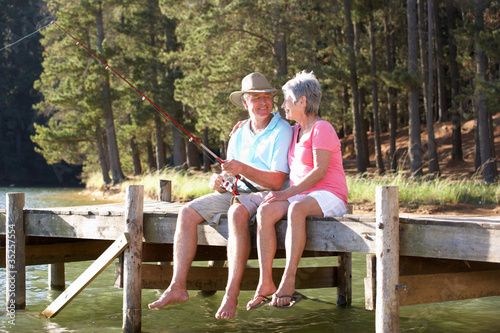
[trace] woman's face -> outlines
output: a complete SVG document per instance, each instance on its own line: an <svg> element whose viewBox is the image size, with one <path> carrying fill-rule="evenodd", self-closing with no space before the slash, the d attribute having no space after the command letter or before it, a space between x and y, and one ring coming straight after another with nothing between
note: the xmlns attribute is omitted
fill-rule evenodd
<svg viewBox="0 0 500 333"><path fill-rule="evenodd" d="M297 120L297 116L301 111L297 104L298 104L299 100L297 103L293 103L293 95L290 94L285 92L284 95L284 99L283 103L280 107L285 110L286 119L291 120Z"/></svg>

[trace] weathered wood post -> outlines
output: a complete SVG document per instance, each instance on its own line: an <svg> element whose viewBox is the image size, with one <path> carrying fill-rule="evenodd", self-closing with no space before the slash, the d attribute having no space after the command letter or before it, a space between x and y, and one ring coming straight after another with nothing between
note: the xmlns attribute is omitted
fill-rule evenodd
<svg viewBox="0 0 500 333"><path fill-rule="evenodd" d="M65 288L65 267L64 263L52 263L54 264L49 264L49 288L52 290L64 290Z"/></svg>
<svg viewBox="0 0 500 333"><path fill-rule="evenodd" d="M159 180L158 189L158 200L160 201L171 202L172 194L171 180L165 180L161 179Z"/></svg>
<svg viewBox="0 0 500 333"><path fill-rule="evenodd" d="M342 252L338 254L337 261L338 276L337 295L337 305L342 306L351 305L352 301L352 252Z"/></svg>
<svg viewBox="0 0 500 333"><path fill-rule="evenodd" d="M122 330L125 332L141 332L141 317L142 313L141 306L142 276L142 251L143 229L143 213L144 187L141 185L132 185L127 186L126 195L125 218L125 228L124 232L128 233L130 238L130 243L128 247L124 252L123 279L123 321Z"/></svg>
<svg viewBox="0 0 500 333"><path fill-rule="evenodd" d="M15 316L15 309L24 309L26 305L26 279L25 256L25 240L23 211L25 203L25 193L7 193L6 196L6 306L7 316Z"/></svg>
<svg viewBox="0 0 500 333"><path fill-rule="evenodd" d="M399 194L397 186L378 186L376 189L376 258L377 260L376 269L376 333L399 332L399 307L396 288L399 278Z"/></svg>

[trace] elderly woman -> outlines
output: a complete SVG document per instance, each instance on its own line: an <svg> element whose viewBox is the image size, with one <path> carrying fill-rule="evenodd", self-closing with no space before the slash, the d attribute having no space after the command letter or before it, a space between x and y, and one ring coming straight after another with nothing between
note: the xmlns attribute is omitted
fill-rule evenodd
<svg viewBox="0 0 500 333"><path fill-rule="evenodd" d="M293 128L293 138L289 149L290 187L285 190L269 192L257 213L257 241L260 270L260 280L254 297L247 305L247 311L267 303L278 308L289 308L301 299L295 292L296 273L306 242L306 216L327 217L343 216L346 210L348 191L342 163L341 146L337 134L330 123L320 118L318 111L322 93L320 85L314 74L303 71L290 80L283 86L284 100L282 107L286 113L286 118L298 122ZM287 227L285 244L286 250L286 267L280 284L277 289L272 279L272 267L277 245L275 224L287 213Z"/></svg>

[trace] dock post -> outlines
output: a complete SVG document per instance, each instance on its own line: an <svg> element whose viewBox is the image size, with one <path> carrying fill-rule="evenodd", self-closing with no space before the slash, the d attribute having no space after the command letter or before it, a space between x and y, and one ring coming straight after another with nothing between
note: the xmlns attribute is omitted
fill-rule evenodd
<svg viewBox="0 0 500 333"><path fill-rule="evenodd" d="M397 186L378 186L376 189L376 261L376 329L376 333L399 332L399 307L396 287L399 279L399 194Z"/></svg>
<svg viewBox="0 0 500 333"><path fill-rule="evenodd" d="M143 213L144 187L141 185L128 185L126 191L125 222L125 228L124 232L128 233L130 238L130 243L128 247L124 252L123 275L123 321L122 330L125 332L141 332L141 317L142 313L141 306L142 276L142 250L143 228Z"/></svg>
<svg viewBox="0 0 500 333"><path fill-rule="evenodd" d="M171 202L172 198L171 200L172 194L171 181L169 180L160 179L159 181L158 188L158 200L160 201Z"/></svg>
<svg viewBox="0 0 500 333"><path fill-rule="evenodd" d="M6 310L8 316L15 315L15 309L24 309L26 305L26 278L25 255L25 240L23 210L25 203L25 193L7 193L6 196Z"/></svg>
<svg viewBox="0 0 500 333"><path fill-rule="evenodd" d="M337 260L338 262L337 266L338 270L338 274L337 281L338 279L337 292L337 306L346 306L351 305L352 299L352 252L342 252L338 254Z"/></svg>
<svg viewBox="0 0 500 333"><path fill-rule="evenodd" d="M64 290L65 288L65 264L63 263L51 263L53 264L49 264L49 288L52 290Z"/></svg>

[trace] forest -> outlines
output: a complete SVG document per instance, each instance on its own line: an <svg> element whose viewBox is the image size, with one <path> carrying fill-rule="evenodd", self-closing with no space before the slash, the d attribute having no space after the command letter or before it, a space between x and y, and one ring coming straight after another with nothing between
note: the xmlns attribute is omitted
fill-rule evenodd
<svg viewBox="0 0 500 333"><path fill-rule="evenodd" d="M486 184L498 181L493 118L500 104L500 2L483 0L358 0L354 1L298 0L135 0L42 0L0 0L0 150L0 185L21 182L59 182L98 172L106 184L119 183L128 177L170 167L198 169L209 172L214 161L142 96L146 96L202 143L223 159L229 133L236 121L247 118L246 110L235 108L228 100L229 93L241 89L241 80L246 74L257 71L265 74L273 86L280 87L301 70L314 71L324 91L319 115L333 124L340 137L353 136L357 173L364 174L372 162L380 174L406 169L411 177L438 177L441 173L434 132L435 124L451 121L453 144L451 160L462 160L461 123L475 120L475 168ZM410 131L406 152L396 151L396 131L405 127ZM389 133L390 149L383 155L380 147L380 133ZM138 90L133 89L108 67L115 70ZM368 147L373 147L375 160L370 161ZM421 126L425 128L426 144L422 144ZM373 133L374 143L368 143L369 133Z"/></svg>

